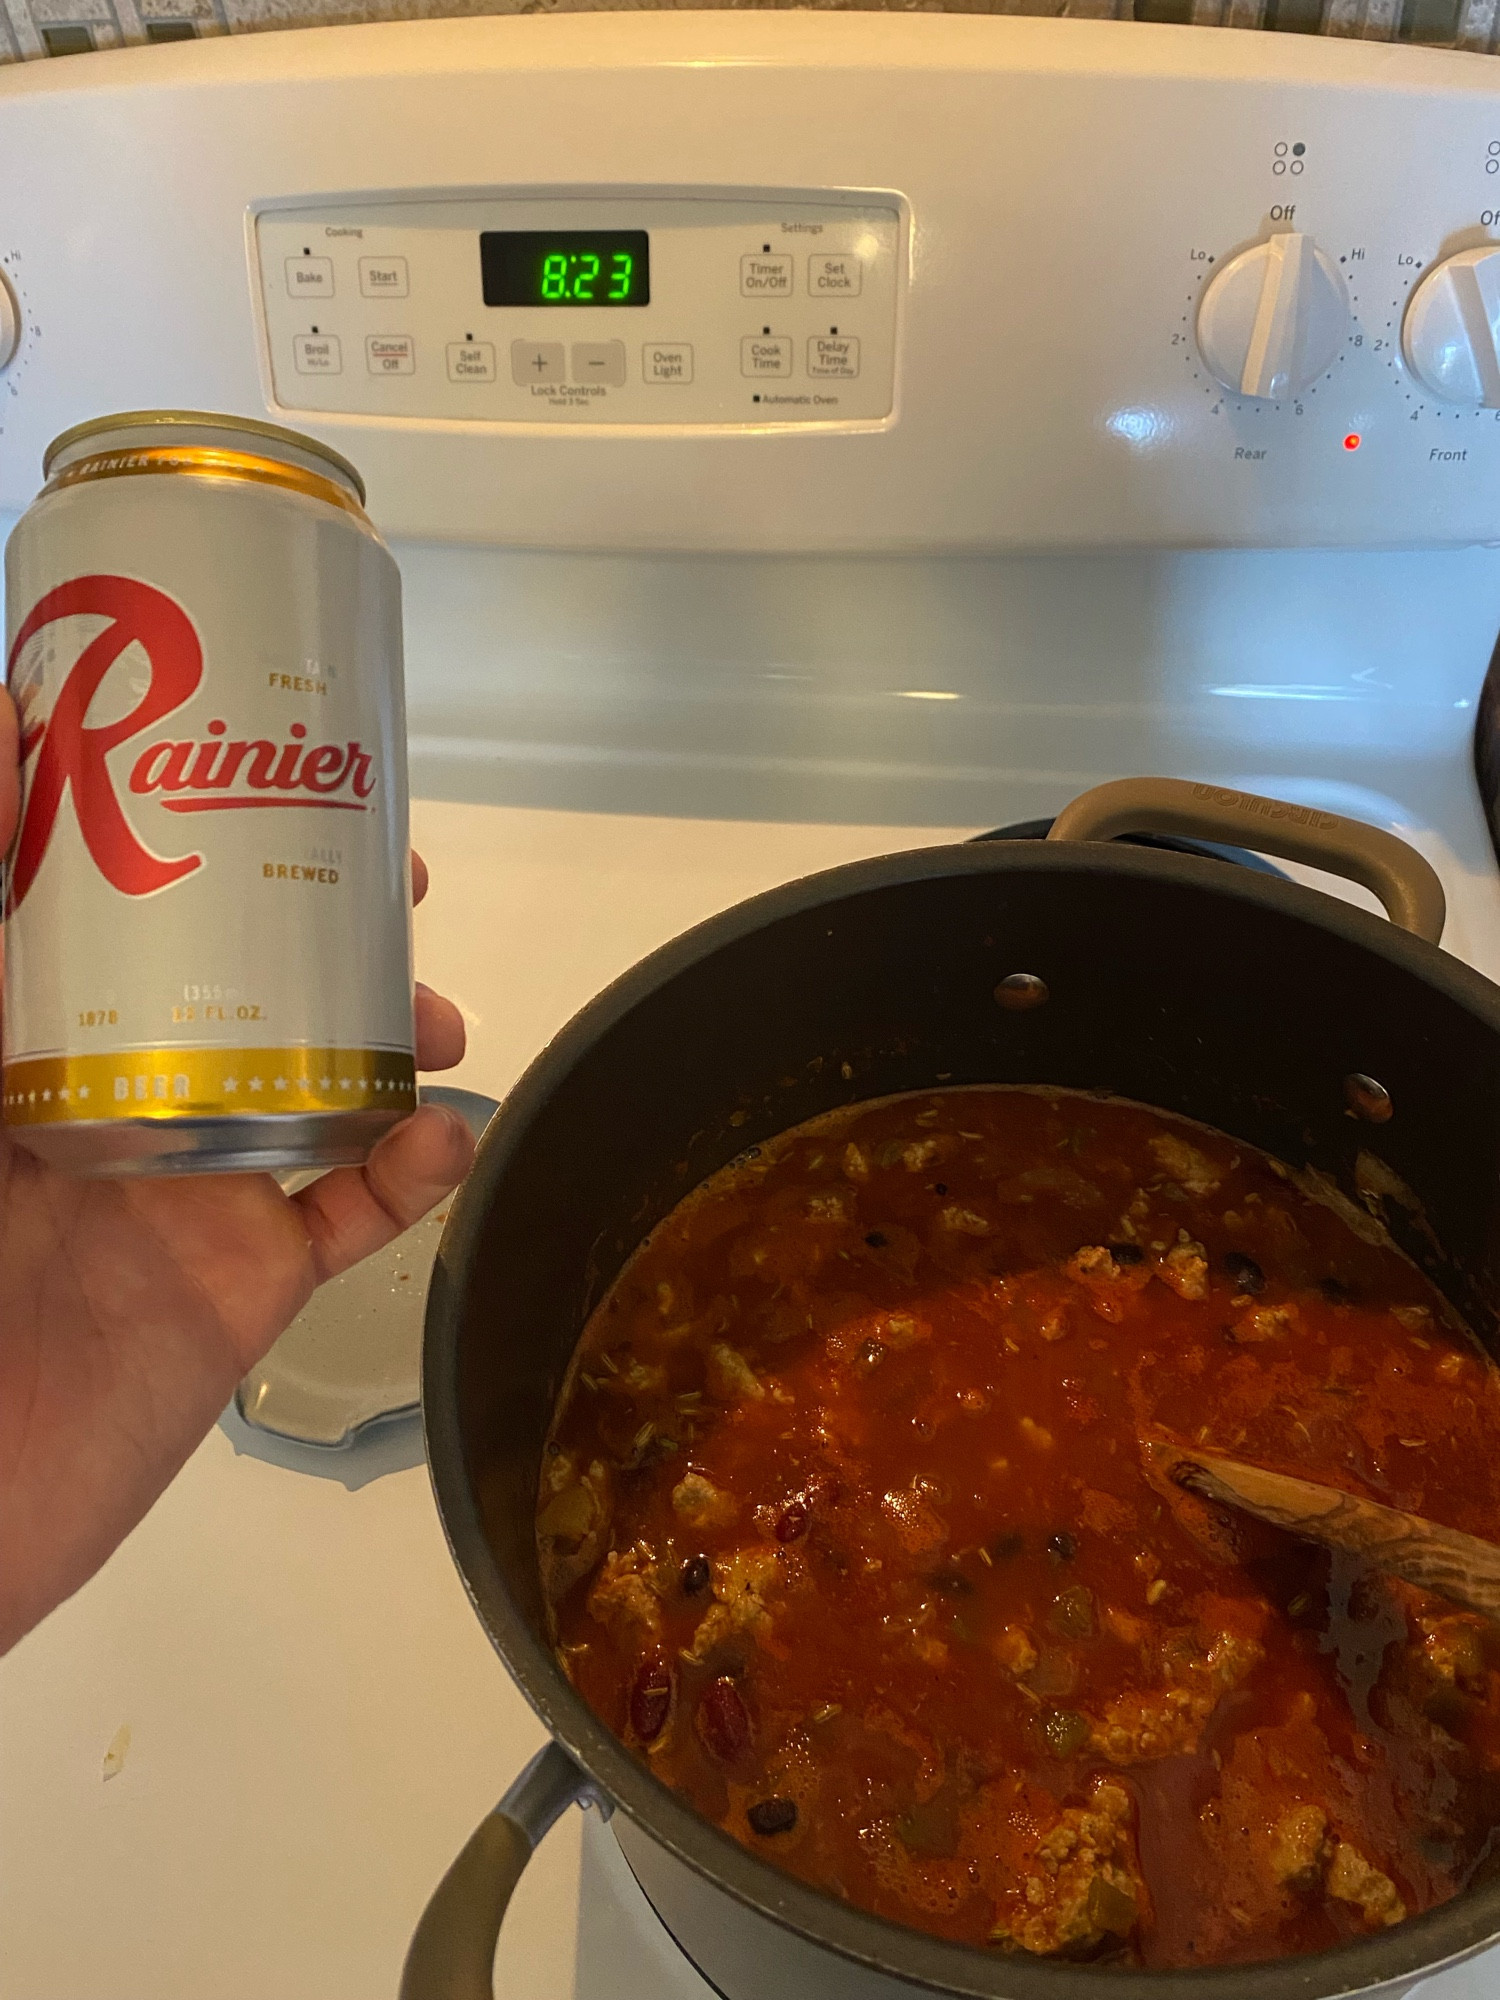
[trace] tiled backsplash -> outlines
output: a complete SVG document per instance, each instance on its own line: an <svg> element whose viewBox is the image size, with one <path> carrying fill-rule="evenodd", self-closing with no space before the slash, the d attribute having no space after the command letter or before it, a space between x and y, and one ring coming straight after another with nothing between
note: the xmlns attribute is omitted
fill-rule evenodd
<svg viewBox="0 0 1500 2000"><path fill-rule="evenodd" d="M0 0L0 63L207 35L435 16L631 9L639 0ZM833 10L937 11L1128 19L1242 27L1449 46L1495 53L1500 0L946 0L809 0ZM776 6L785 0L688 0L688 5Z"/></svg>

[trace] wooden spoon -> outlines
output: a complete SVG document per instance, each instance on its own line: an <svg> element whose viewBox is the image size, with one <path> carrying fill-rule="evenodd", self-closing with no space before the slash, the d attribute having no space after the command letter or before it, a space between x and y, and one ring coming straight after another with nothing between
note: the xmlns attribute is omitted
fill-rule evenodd
<svg viewBox="0 0 1500 2000"><path fill-rule="evenodd" d="M1326 1485L1163 1442L1147 1443L1146 1455L1178 1485L1216 1504L1232 1507L1316 1543L1360 1557L1377 1569L1391 1573L1500 1624L1500 1546Z"/></svg>

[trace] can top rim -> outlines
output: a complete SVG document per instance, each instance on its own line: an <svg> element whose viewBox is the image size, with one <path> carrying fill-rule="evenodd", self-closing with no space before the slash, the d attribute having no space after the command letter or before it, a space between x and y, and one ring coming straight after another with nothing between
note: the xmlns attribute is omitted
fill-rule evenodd
<svg viewBox="0 0 1500 2000"><path fill-rule="evenodd" d="M64 431L49 444L43 455L43 477L49 478L58 459L86 440L97 439L119 431L147 428L214 430L255 437L309 454L329 466L338 479L352 488L362 506L367 498L363 477L349 461L321 440L259 419L221 413L166 409L126 411L88 420Z"/></svg>

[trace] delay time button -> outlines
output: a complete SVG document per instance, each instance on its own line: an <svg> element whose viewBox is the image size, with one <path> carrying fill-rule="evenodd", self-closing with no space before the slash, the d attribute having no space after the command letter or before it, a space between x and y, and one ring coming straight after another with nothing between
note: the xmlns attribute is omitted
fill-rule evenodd
<svg viewBox="0 0 1500 2000"><path fill-rule="evenodd" d="M852 254L825 254L810 257L808 268L808 291L814 296L859 296L862 288L862 260Z"/></svg>
<svg viewBox="0 0 1500 2000"><path fill-rule="evenodd" d="M794 260L791 255L760 254L741 256L741 292L744 297L787 296L792 294L794 281Z"/></svg>
<svg viewBox="0 0 1500 2000"><path fill-rule="evenodd" d="M741 339L741 372L744 377L789 377L793 371L793 343L790 337L776 336L748 336Z"/></svg>
<svg viewBox="0 0 1500 2000"><path fill-rule="evenodd" d="M562 342L537 342L514 340L511 344L511 362L513 382L522 386L535 382L545 383L566 381L565 348Z"/></svg>
<svg viewBox="0 0 1500 2000"><path fill-rule="evenodd" d="M812 336L808 341L807 366L809 377L852 379L858 376L860 363L859 340L850 336Z"/></svg>

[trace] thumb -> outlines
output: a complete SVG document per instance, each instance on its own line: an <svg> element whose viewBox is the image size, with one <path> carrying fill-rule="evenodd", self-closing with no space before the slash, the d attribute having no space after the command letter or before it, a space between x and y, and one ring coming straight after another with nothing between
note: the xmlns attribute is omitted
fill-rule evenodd
<svg viewBox="0 0 1500 2000"><path fill-rule="evenodd" d="M4 857L14 836L19 804L19 733L15 708L7 690L0 685L0 858Z"/></svg>

